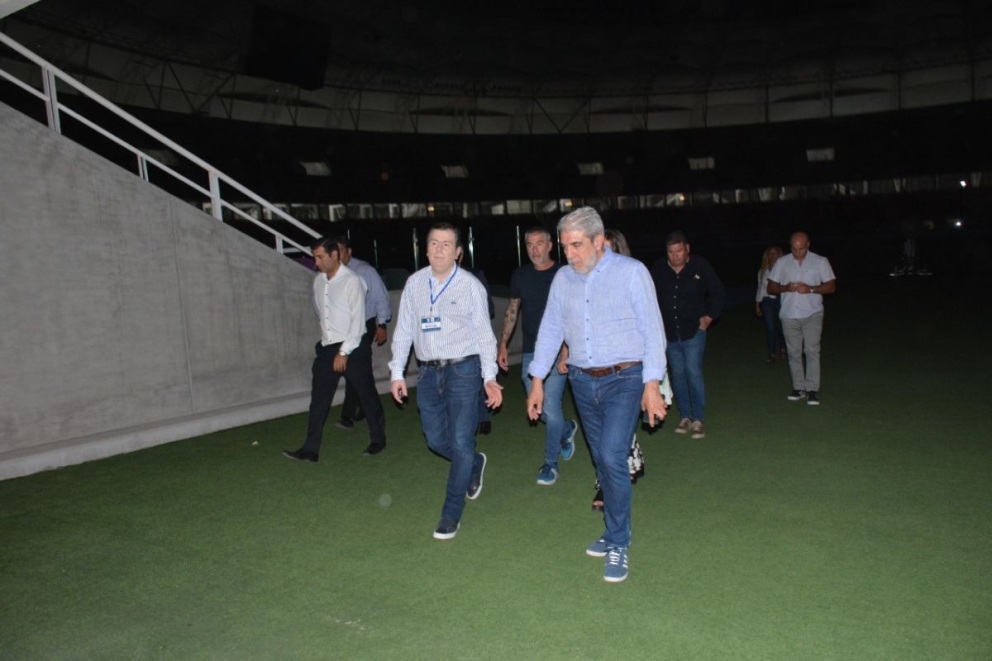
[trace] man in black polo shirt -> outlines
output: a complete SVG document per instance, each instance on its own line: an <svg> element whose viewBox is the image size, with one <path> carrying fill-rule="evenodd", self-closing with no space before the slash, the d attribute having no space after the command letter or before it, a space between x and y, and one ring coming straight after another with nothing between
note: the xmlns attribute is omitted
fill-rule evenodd
<svg viewBox="0 0 992 661"><path fill-rule="evenodd" d="M675 231L666 238L667 258L659 258L651 268L668 342L666 350L675 403L679 410L681 419L674 432L683 434L691 432L694 439L702 439L705 435L704 423L705 391L702 367L707 331L712 322L721 315L725 299L724 287L708 262L698 255L690 256L690 246L683 232Z"/></svg>
<svg viewBox="0 0 992 661"><path fill-rule="evenodd" d="M529 396L533 382L528 373L528 368L534 357L536 339L548 299L551 285L560 265L549 257L554 243L550 233L542 227L533 227L525 233L525 243L530 263L521 265L511 275L510 300L505 317L496 361L502 369L508 370L508 346L520 315L523 336L522 379ZM554 366L544 381L544 397L541 419L546 425L545 459L537 477L537 483L544 486L554 485L559 474L558 463L559 456L566 461L572 458L575 448L574 439L578 426L577 421L564 419L561 403L568 378Z"/></svg>

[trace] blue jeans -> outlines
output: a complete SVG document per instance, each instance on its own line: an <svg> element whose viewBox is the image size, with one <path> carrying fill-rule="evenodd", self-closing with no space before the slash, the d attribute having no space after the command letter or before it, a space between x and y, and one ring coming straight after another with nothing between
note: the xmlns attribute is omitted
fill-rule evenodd
<svg viewBox="0 0 992 661"><path fill-rule="evenodd" d="M699 330L691 339L679 342L670 342L667 346L666 353L670 370L673 393L676 405L682 418L703 421L705 406L705 388L702 367L707 335L706 330Z"/></svg>
<svg viewBox="0 0 992 661"><path fill-rule="evenodd" d="M642 366L638 365L600 378L593 377L574 367L570 367L569 380L588 443L596 465L597 476L604 495L605 541L607 546L626 547L630 545L632 488L627 459L639 417L640 405L644 387L642 380Z"/></svg>
<svg viewBox="0 0 992 661"><path fill-rule="evenodd" d="M478 424L478 400L481 377L480 361L477 355L460 362L442 367L421 365L417 384L417 401L423 430L430 449L451 462L446 489L446 495L440 518L453 523L459 522L465 505L465 498L472 476L476 452L475 435Z"/></svg>
<svg viewBox="0 0 992 661"><path fill-rule="evenodd" d="M567 376L559 373L555 364L543 381L544 395L540 420L545 423L545 463L557 465L562 443L567 437L566 433L568 426L565 422L562 409L562 401L567 380ZM533 383L531 378L528 374L529 367L534 357L534 353L522 353L522 378L528 397L531 392Z"/></svg>
<svg viewBox="0 0 992 661"><path fill-rule="evenodd" d="M779 315L780 311L780 300L776 297L764 297L760 303L760 307L765 328L767 350L769 357L778 357L779 351L785 348L785 340Z"/></svg>

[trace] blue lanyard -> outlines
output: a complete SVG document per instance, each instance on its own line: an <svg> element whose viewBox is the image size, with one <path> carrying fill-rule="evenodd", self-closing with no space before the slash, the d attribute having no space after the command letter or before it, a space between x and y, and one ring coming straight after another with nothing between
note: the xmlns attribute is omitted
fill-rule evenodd
<svg viewBox="0 0 992 661"><path fill-rule="evenodd" d="M455 264L453 272L445 282L443 286L435 297L433 293L433 279L429 276L428 278L430 293L429 293L432 310L434 305L444 292L454 278L458 271L459 265Z"/></svg>

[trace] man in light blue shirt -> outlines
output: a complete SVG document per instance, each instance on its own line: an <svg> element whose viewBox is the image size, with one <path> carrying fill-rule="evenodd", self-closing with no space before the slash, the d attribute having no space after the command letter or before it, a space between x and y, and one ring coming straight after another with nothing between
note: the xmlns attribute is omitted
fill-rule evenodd
<svg viewBox="0 0 992 661"><path fill-rule="evenodd" d="M344 235L333 238L338 245L342 263L361 277L367 286L365 303L366 313L365 330L359 347L355 353L355 358L367 362L369 370L372 371L372 340L380 347L387 341L387 324L392 317L392 309L387 289L375 268L369 263L354 257L350 240ZM355 421L368 418L371 425L375 418L384 415L380 404L373 412L362 410L358 393L351 382L345 381L345 397L341 410L341 416L336 425L340 429L353 430ZM365 451L366 456L376 454L385 448L372 443Z"/></svg>
<svg viewBox="0 0 992 661"><path fill-rule="evenodd" d="M502 400L501 386L497 383L496 344L488 312L485 289L476 277L456 264L456 256L461 247L457 228L447 223L436 223L428 234L426 254L431 265L414 273L407 281L402 294L392 341L391 394L401 405L408 394L404 374L412 346L419 364L417 402L423 430L430 449L451 462L440 521L432 536L443 541L453 538L458 531L466 499L477 499L482 489L486 455L476 452L475 435L478 425L478 402L480 382L488 395L487 406L497 408Z"/></svg>
<svg viewBox="0 0 992 661"><path fill-rule="evenodd" d="M526 404L531 421L540 418L544 396L543 382L552 369L563 341L569 348L569 379L586 438L592 451L604 496L605 533L585 550L592 557L606 557L604 579L609 582L622 582L628 575L627 553L631 535L631 487L627 457L641 410L653 428L666 416L666 406L658 386L666 374L665 333L651 274L641 262L612 252L604 246L604 227L599 214L588 206L565 215L557 225L570 268L560 268L552 284L529 371L533 385Z"/></svg>

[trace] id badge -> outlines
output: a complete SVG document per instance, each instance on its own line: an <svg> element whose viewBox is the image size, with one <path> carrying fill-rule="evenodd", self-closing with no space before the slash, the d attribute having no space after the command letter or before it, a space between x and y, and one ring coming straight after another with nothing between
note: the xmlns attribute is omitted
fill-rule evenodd
<svg viewBox="0 0 992 661"><path fill-rule="evenodd" d="M421 328L422 332L432 332L441 330L441 319L438 315L434 317L426 317L421 319Z"/></svg>

